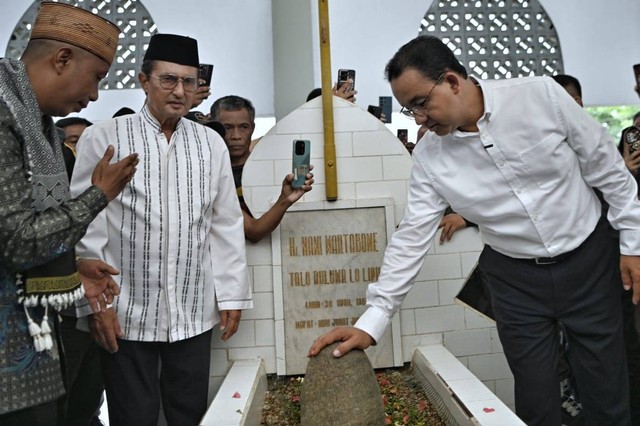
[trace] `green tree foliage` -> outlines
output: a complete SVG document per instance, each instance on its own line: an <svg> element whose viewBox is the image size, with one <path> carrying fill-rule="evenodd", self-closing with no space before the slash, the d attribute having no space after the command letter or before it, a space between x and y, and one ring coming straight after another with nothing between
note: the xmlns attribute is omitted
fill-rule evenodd
<svg viewBox="0 0 640 426"><path fill-rule="evenodd" d="M615 142L619 142L622 130L632 124L632 118L634 114L640 110L640 106L636 105L629 105L625 106L609 106L587 107L585 108L596 120L604 125L608 130Z"/></svg>

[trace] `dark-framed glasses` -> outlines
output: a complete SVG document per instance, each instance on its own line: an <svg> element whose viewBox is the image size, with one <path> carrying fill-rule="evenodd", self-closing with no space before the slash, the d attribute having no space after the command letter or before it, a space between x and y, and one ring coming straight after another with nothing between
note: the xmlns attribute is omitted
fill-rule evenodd
<svg viewBox="0 0 640 426"><path fill-rule="evenodd" d="M198 79L195 77L179 77L175 75L171 74L162 74L158 76L153 75L149 74L149 76L154 78L158 80L162 88L168 90L174 89L178 84L178 83L182 81L183 89L188 92L195 92L198 87Z"/></svg>
<svg viewBox="0 0 640 426"><path fill-rule="evenodd" d="M434 89L442 80L445 75L443 71L437 79L434 85L424 99L417 102L413 105L409 107L401 107L400 113L410 118L415 118L415 115L422 112L425 108Z"/></svg>

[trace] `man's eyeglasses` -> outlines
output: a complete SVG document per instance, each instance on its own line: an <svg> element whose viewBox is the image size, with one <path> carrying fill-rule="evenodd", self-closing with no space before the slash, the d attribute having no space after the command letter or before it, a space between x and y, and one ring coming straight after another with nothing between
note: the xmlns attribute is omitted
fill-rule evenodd
<svg viewBox="0 0 640 426"><path fill-rule="evenodd" d="M401 107L400 113L406 116L411 118L415 118L415 115L419 113L424 110L432 93L435 88L442 80L445 74L444 71L438 78L435 83L435 84L424 99L415 103L409 107Z"/></svg>
<svg viewBox="0 0 640 426"><path fill-rule="evenodd" d="M179 77L175 75L171 74L162 74L158 76L153 75L149 74L149 76L155 78L159 81L160 85L163 89L170 90L175 88L179 82L182 82L183 89L188 92L195 92L198 87L198 79L194 77Z"/></svg>

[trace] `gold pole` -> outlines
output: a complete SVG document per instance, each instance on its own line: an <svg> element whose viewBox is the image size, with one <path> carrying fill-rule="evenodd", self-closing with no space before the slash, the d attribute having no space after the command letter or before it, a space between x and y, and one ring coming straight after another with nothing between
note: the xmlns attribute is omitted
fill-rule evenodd
<svg viewBox="0 0 640 426"><path fill-rule="evenodd" d="M326 199L329 201L336 201L338 197L336 157L334 133L333 108L333 96L331 72L330 42L329 19L328 0L318 0L319 12L320 49L323 117L324 141L324 166L326 182Z"/></svg>

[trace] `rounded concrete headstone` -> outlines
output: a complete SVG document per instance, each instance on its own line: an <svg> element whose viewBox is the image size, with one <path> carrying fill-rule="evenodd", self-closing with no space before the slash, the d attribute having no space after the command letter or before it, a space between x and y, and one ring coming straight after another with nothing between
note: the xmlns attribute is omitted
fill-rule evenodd
<svg viewBox="0 0 640 426"><path fill-rule="evenodd" d="M353 350L340 358L333 357L332 352L339 343L335 343L326 347L315 357L309 359L301 394L301 424L305 426L321 426L336 425L347 426L384 425L385 414L379 386L374 371L368 358L363 350Z"/></svg>

